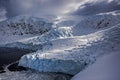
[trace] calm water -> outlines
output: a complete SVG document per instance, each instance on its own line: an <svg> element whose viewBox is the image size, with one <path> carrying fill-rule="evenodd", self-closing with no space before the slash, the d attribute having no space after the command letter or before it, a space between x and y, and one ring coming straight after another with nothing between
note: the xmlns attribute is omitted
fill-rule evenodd
<svg viewBox="0 0 120 80"><path fill-rule="evenodd" d="M9 64L18 60L19 60L22 56L31 52L34 52L31 50L22 49L14 48L0 47L0 66L3 66Z"/></svg>

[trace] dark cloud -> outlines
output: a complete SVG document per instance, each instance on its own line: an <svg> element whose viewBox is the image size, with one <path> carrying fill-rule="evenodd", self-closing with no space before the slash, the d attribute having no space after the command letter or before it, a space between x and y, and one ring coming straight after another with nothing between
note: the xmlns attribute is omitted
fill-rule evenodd
<svg viewBox="0 0 120 80"><path fill-rule="evenodd" d="M103 0L105 1L101 1L97 2L99 1L95 2L88 2L81 6L75 11L70 13L70 14L77 15L82 15L86 16L87 15L91 15L101 13L113 11L118 10L120 10L120 1L118 0L111 0L113 1Z"/></svg>
<svg viewBox="0 0 120 80"><path fill-rule="evenodd" d="M6 9L7 13L7 15L6 13L7 17L11 17L23 14L33 14L31 15L40 14L54 14L52 13L56 14L54 13L59 13L61 9L66 5L64 4L70 3L67 1L71 1L69 0L0 0L0 7L4 7Z"/></svg>
<svg viewBox="0 0 120 80"><path fill-rule="evenodd" d="M15 15L16 15L17 10L16 12L14 11L13 10L11 5L11 1L9 0L0 0L0 8L2 8L6 9L7 13L6 12L7 17L11 17Z"/></svg>
<svg viewBox="0 0 120 80"><path fill-rule="evenodd" d="M102 1L98 0L96 3L95 0L92 1L93 0L0 0L0 8L4 8L6 11L6 15L8 18L24 14L31 15L36 15L38 16L43 14L50 15L61 15L65 14L68 15L66 14L82 15L90 15L99 13L103 12L107 12L111 11L118 10L120 9L120 4L119 0L114 0L110 2L107 0L100 0ZM79 7L75 12L74 9L76 9L76 7ZM68 13L63 13L66 12L67 12L68 10ZM80 3L80 7L79 6Z"/></svg>

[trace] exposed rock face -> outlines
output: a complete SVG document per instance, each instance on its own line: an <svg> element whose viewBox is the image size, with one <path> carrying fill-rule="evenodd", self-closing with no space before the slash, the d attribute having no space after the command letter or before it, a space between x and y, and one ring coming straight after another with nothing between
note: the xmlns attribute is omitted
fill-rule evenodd
<svg viewBox="0 0 120 80"><path fill-rule="evenodd" d="M4 71L4 68L0 66L0 73L3 73L7 71Z"/></svg>

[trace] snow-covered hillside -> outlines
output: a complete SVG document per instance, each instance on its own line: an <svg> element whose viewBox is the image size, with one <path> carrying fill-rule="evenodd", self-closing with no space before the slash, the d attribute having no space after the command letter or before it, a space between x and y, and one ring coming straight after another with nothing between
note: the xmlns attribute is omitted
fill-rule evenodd
<svg viewBox="0 0 120 80"><path fill-rule="evenodd" d="M115 26L115 25L120 23L120 15L118 11L118 13L116 12L111 12L109 13L98 14L96 15L86 17L80 21L77 25L73 26L73 29L74 35L80 36L78 35L84 35L88 34L101 30L114 26Z"/></svg>
<svg viewBox="0 0 120 80"><path fill-rule="evenodd" d="M70 27L59 27L61 28L57 27L59 28L55 28L47 33L46 33L42 35L33 37L20 40L16 42L10 43L3 45L2 46L6 47L10 47L14 48L14 47L27 49L38 50L44 50L42 49L47 50L50 48L52 48L52 45L55 44L57 45L58 44L57 40L58 41L57 39L64 39L65 38L73 36L72 35L72 31ZM63 45L65 42L62 42ZM45 49L46 47L47 49ZM61 47L61 44L60 45Z"/></svg>
<svg viewBox="0 0 120 80"><path fill-rule="evenodd" d="M71 31L74 36L84 35L95 32L99 30L108 28L114 26L119 23L120 23L120 14L116 13L112 12L114 13L109 13L99 14L87 17L81 18L83 17L80 17L76 18L72 17L73 19L69 19L69 18L67 19L59 20L52 23L50 23L47 19L34 17L28 16L18 16L11 19L5 20L7 21L0 22L0 35L1 41L0 43L9 43L14 42L18 40L24 39L28 39L27 38L31 40L33 40L29 38L35 37L40 36L40 35L50 31L51 30L55 31L52 29L58 27L67 27L71 28ZM67 28L66 29L66 31L68 31ZM60 28L59 30L61 30ZM47 35L46 37L48 37ZM75 20L76 19L78 20Z"/></svg>
<svg viewBox="0 0 120 80"><path fill-rule="evenodd" d="M116 51L116 52L111 53L113 54L107 55L106 55L98 59L98 61L94 62L96 63L92 65L87 68L86 70L82 71L73 77L71 80L119 80L120 78L119 73L120 75L120 61L119 63L120 59L120 53Z"/></svg>
<svg viewBox="0 0 120 80"><path fill-rule="evenodd" d="M19 16L12 18L2 22L0 22L0 37L1 41L0 43L8 43L13 42L14 39L14 41L17 40L22 39L33 36L37 35L41 35L45 33L50 31L51 29L52 31L52 27L53 23L48 22L46 19L34 17L28 16Z"/></svg>
<svg viewBox="0 0 120 80"><path fill-rule="evenodd" d="M5 73L0 74L0 80L70 80L71 76L63 74L51 73L41 73L37 71L32 71L31 70L27 71L15 72L11 72L9 71Z"/></svg>
<svg viewBox="0 0 120 80"><path fill-rule="evenodd" d="M50 31L47 33L40 36L37 36L29 38L28 38L18 41L24 43L29 43L38 44L47 42L53 40L61 38L66 38L72 36L73 32L72 34L72 29L69 27L57 27L59 28L55 28Z"/></svg>
<svg viewBox="0 0 120 80"><path fill-rule="evenodd" d="M73 45L72 48L65 49L61 49L57 50L59 51L51 50L44 52L38 51L32 54L29 54L22 57L20 61L19 65L26 67L28 67L39 71L46 72L61 72L74 75L78 73L78 72L82 70L89 65L93 63L94 63L97 58L98 57L105 54L109 54L113 52L119 51L120 43L120 26L119 24L115 26L107 29L96 32L97 33L90 34L84 37L87 37L87 38L82 37L77 39L83 41L83 46L81 43L77 43L78 46ZM58 38L57 42L68 42L63 44L65 45L69 45L67 46L71 47L69 44L73 41L69 42L70 38L66 38L68 39L64 39L60 41L59 40ZM77 40L76 36L72 41ZM56 44L54 45L57 45L59 49L60 48L60 46ZM78 42L80 41L75 41ZM85 40L87 39L87 41ZM74 42L73 44L75 44ZM53 49L55 49L54 47ZM86 42L88 43L85 43Z"/></svg>

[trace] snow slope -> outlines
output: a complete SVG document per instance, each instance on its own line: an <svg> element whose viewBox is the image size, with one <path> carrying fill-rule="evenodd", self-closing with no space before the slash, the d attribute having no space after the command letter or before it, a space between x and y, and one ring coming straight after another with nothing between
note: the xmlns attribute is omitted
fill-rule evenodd
<svg viewBox="0 0 120 80"><path fill-rule="evenodd" d="M0 37L1 41L0 43L8 43L12 42L16 40L22 39L33 36L40 35L44 34L44 33L48 32L52 29L53 23L51 23L46 20L42 18L40 18L29 16L18 16L13 18L0 22Z"/></svg>
<svg viewBox="0 0 120 80"><path fill-rule="evenodd" d="M120 16L119 12L120 12L119 10L117 14L116 10L115 12L113 11L114 12L104 13L98 14L91 16L86 17L79 22L79 23L74 26L73 27L73 31L74 35L80 36L78 35L84 35L88 34L101 30L114 26L115 26L115 25L120 23Z"/></svg>
<svg viewBox="0 0 120 80"><path fill-rule="evenodd" d="M85 70L81 72L74 76L71 80L120 80L120 75L119 77L120 71L119 67L120 69L120 61L119 63L120 59L120 53L116 51L116 52L111 53L113 54L107 55L106 55L98 59L94 64L90 66Z"/></svg>
<svg viewBox="0 0 120 80"><path fill-rule="evenodd" d="M72 36L72 32L70 27L59 27L61 28L57 27L59 28L55 28L47 33L46 33L42 35L33 37L20 40L16 42L3 45L0 46L4 47L2 46L7 47L14 47L27 49L38 50L43 50L45 48L51 48L53 44L56 44L57 46L58 42L53 40L68 38L66 37L68 37ZM62 44L64 43L63 41Z"/></svg>
<svg viewBox="0 0 120 80"><path fill-rule="evenodd" d="M47 33L40 36L36 36L34 37L28 38L21 40L19 40L19 42L26 43L26 44L30 43L37 44L43 43L53 40L61 38L66 38L72 36L72 31L70 27L57 27L59 28L55 28L50 31Z"/></svg>
<svg viewBox="0 0 120 80"><path fill-rule="evenodd" d="M112 13L97 14L97 15L86 17L82 18L84 17L73 18L75 17L69 17L71 18L65 17L65 20L63 16L63 20L59 19L57 20L59 21L55 21L52 23L50 23L47 19L34 17L30 16L18 16L7 20L2 22L0 22L0 37L1 41L0 44L2 43L4 44L14 42L18 40L35 37L40 36L40 35L50 31L51 30L53 30L53 28L58 27L65 27L63 28L67 27L72 28L71 31L72 31L74 36L85 35L90 33L95 32L102 29L108 28L117 24L120 23L120 14L112 12ZM80 21L79 23L77 22ZM48 37L47 35L46 37ZM66 30L67 32L67 29ZM31 42L31 39L30 40Z"/></svg>
<svg viewBox="0 0 120 80"><path fill-rule="evenodd" d="M63 74L51 73L40 73L36 71L32 71L30 70L28 71L14 72L8 72L0 74L0 80L70 80L71 77L68 75Z"/></svg>
<svg viewBox="0 0 120 80"><path fill-rule="evenodd" d="M44 52L38 51L32 54L29 54L22 57L19 63L20 66L28 67L39 71L46 72L61 72L73 75L77 74L79 72L89 65L93 63L94 63L97 58L98 57L105 54L109 54L113 52L119 51L120 43L120 24L119 24L115 26L110 28L93 33L86 36L86 35L79 38L73 37L72 39L70 38L64 39L60 41L59 40L59 39L55 41L62 43L60 42L67 42L63 44L66 45L66 43L69 47L73 47L72 48L64 49L67 47L65 46L63 50L62 50L58 44L56 44L60 49L57 51L54 50L55 49L46 51ZM71 42L77 40L77 38L82 41L83 45L80 43L82 42L78 43L80 41L75 41L77 42L77 46L76 47L74 42L74 46L68 45ZM67 41L72 40L69 42ZM87 42L86 40L87 38Z"/></svg>

